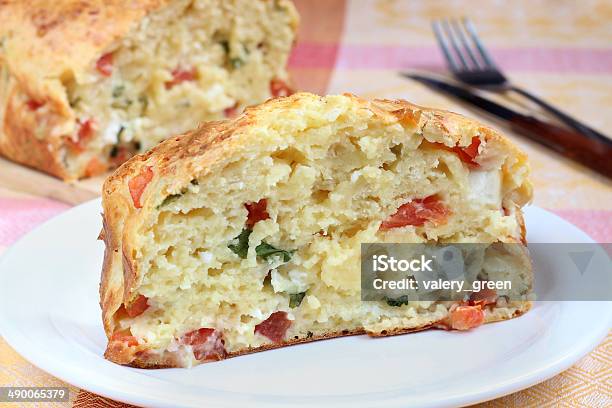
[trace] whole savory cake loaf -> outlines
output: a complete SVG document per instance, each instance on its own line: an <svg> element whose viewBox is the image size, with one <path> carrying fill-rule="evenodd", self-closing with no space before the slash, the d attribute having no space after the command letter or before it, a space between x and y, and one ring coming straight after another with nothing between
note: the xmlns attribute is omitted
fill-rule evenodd
<svg viewBox="0 0 612 408"><path fill-rule="evenodd" d="M91 176L117 166L136 153L147 150L168 136L192 129L200 122L234 116L246 106L259 103L271 97L288 94L286 64L294 39L298 17L293 4L287 0L54 0L0 0L0 155L67 180Z"/></svg>
<svg viewBox="0 0 612 408"><path fill-rule="evenodd" d="M103 208L105 252L101 289L104 328L109 339L105 357L115 362L141 367L181 367L289 344L358 333L380 336L409 332L432 327L465 330L481 324L515 317L529 309L529 302L509 299L490 291L463 302L421 302L362 301L360 295L360 243L395 242L504 242L523 245L525 237L521 208L532 197L526 157L499 133L477 122L449 112L422 108L404 101L379 100L367 101L351 95L327 96L300 93L251 108L235 119L208 123L194 131L167 140L145 154L132 158L106 180L103 190ZM529 266L523 279L526 291L531 284L531 270Z"/></svg>

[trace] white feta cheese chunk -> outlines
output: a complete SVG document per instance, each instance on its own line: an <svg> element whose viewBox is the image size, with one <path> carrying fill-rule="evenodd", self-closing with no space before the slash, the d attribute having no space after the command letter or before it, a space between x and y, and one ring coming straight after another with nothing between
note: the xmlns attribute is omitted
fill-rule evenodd
<svg viewBox="0 0 612 408"><path fill-rule="evenodd" d="M202 251L198 253L200 260L205 264L209 264L211 263L213 259L213 254L210 252L206 251Z"/></svg>
<svg viewBox="0 0 612 408"><path fill-rule="evenodd" d="M481 202L483 206L489 206L497 208L501 207L501 172L498 170L487 171L483 170L471 170L468 177L470 190L469 191L469 198L477 202Z"/></svg>
<svg viewBox="0 0 612 408"><path fill-rule="evenodd" d="M301 270L295 269L290 270L286 275L275 269L271 273L271 282L275 292L277 293L284 292L292 294L305 292L309 286L307 282L307 272Z"/></svg>
<svg viewBox="0 0 612 408"><path fill-rule="evenodd" d="M122 126L120 122L115 119L110 120L108 125L105 129L102 137L105 143L110 144L114 144L118 142L117 136Z"/></svg>

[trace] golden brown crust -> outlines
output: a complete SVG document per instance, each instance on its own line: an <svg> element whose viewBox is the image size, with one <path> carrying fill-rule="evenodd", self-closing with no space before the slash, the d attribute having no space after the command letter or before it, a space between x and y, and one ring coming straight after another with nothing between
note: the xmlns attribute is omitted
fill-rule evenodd
<svg viewBox="0 0 612 408"><path fill-rule="evenodd" d="M70 178L62 160L60 150L61 140L57 138L40 138L35 135L37 117L36 113L26 108L23 98L20 98L15 79L9 79L7 94L4 107L0 106L0 110L4 108L4 115L0 115L4 119L0 124L0 153L13 161L27 165L44 171L55 176L66 179ZM48 117L51 120L59 120L50 110Z"/></svg>
<svg viewBox="0 0 612 408"><path fill-rule="evenodd" d="M376 338L407 334L433 329L450 330L447 326L438 322L432 322L417 327L403 328L397 328L393 330L384 330L380 332L369 332L362 328L332 332L295 339L295 338L284 341L280 343L271 343L256 347L245 348L240 350L228 353L225 358L229 358L305 343L334 338L366 334L371 337ZM124 343L116 343L109 346L105 353L105 358L120 364L125 364L137 368L153 369L162 368L179 368L181 366L174 358L162 355L149 353L141 347L126 347ZM531 302L522 302L520 306L510 315L497 316L489 315L485 320L486 324L510 319L518 317L527 312L531 306Z"/></svg>
<svg viewBox="0 0 612 408"><path fill-rule="evenodd" d="M251 126L275 116L276 112L322 98L308 93L299 93L289 97L273 99L265 103L248 109L240 116L232 120L212 122L186 134L166 140L145 154L136 156L125 163L106 180L103 187L103 208L105 216L105 234L112 236L105 250L110 252L110 263L105 263L102 275L101 298L104 325L107 335L111 336L115 327L115 314L123 303L129 303L142 278L137 267L129 255L137 236L138 227L154 212L160 200L170 193L179 191L193 179L216 171L228 163L236 152L245 151L248 147L234 136L248 131ZM442 142L449 146L468 146L473 136L484 136L485 140L495 140L516 159L516 166L526 168L527 157L498 132L475 121L454 113L424 108L402 100L393 101L385 100L368 101L352 95L345 95L361 108L370 110L383 121L394 122L399 121L408 129L419 129L435 142ZM142 208L135 208L129 192L128 182L146 167L153 169L153 177L141 197ZM517 180L511 193L519 195L516 202L523 204L531 199L531 188L526 176ZM513 168L504 169L504 176L512 177Z"/></svg>
<svg viewBox="0 0 612 408"><path fill-rule="evenodd" d="M34 0L26 2L18 0L5 0L0 6L0 38L4 38L2 58L7 64L11 75L15 77L27 94L38 100L57 96L48 94L47 83L71 76L79 76L92 67L93 62L129 31L133 23L151 11L159 8L166 4L169 0L138 0L126 2L121 0L72 0L68 1Z"/></svg>

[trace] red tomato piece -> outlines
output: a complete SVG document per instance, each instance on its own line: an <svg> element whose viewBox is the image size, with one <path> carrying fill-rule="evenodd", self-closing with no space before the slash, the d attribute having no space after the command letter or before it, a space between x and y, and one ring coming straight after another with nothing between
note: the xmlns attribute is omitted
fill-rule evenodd
<svg viewBox="0 0 612 408"><path fill-rule="evenodd" d="M480 165L474 161L478 154L478 149L481 142L479 137L473 137L470 145L466 147L456 147L452 149L459 157L462 161L471 166L477 167Z"/></svg>
<svg viewBox="0 0 612 408"><path fill-rule="evenodd" d="M138 341L129 331L125 331L117 332L113 333L109 341L123 342L127 343L128 348L129 347L136 346L138 345Z"/></svg>
<svg viewBox="0 0 612 408"><path fill-rule="evenodd" d="M97 158L98 157L92 157L87 164L85 168L85 173L87 177L91 177L102 174L103 173L108 169L108 166Z"/></svg>
<svg viewBox="0 0 612 408"><path fill-rule="evenodd" d="M252 203L246 203L245 206L248 212L248 217L246 223L247 227L251 227L259 221L269 219L270 217L267 211L267 199L262 199L255 203L251 202Z"/></svg>
<svg viewBox="0 0 612 408"><path fill-rule="evenodd" d="M473 292L470 296L469 300L469 304L473 306L480 306L482 307L491 304L495 304L498 297L496 291L493 289L488 288L484 288L478 292Z"/></svg>
<svg viewBox="0 0 612 408"><path fill-rule="evenodd" d="M437 225L445 223L450 212L438 198L435 194L422 199L415 199L399 207L397 211L382 223L380 229L385 230L407 226L421 226L428 221Z"/></svg>
<svg viewBox="0 0 612 408"><path fill-rule="evenodd" d="M118 147L117 148L117 152L115 156L110 158L110 161L114 164L112 165L118 166L120 165L129 159L132 155L132 154L128 148L124 146L120 146Z"/></svg>
<svg viewBox="0 0 612 408"><path fill-rule="evenodd" d="M403 108L392 112L399 120L402 124L411 128L414 128L418 126L420 119L421 113L420 111L407 108Z"/></svg>
<svg viewBox="0 0 612 408"><path fill-rule="evenodd" d="M94 119L90 118L83 121L84 122L79 121L79 129L77 133L77 139L76 141L71 138L66 139L67 144L70 149L76 152L81 152L85 150L87 143L95 133L97 126Z"/></svg>
<svg viewBox="0 0 612 408"><path fill-rule="evenodd" d="M273 78L270 83L270 93L274 98L288 96L293 94L294 90L289 87L284 81L276 78Z"/></svg>
<svg viewBox="0 0 612 408"><path fill-rule="evenodd" d="M35 111L44 105L44 102L40 102L32 99L29 99L26 103L27 107L32 111Z"/></svg>
<svg viewBox="0 0 612 408"><path fill-rule="evenodd" d="M96 67L100 74L107 77L112 74L113 66L113 53L106 53L99 58L96 63Z"/></svg>
<svg viewBox="0 0 612 408"><path fill-rule="evenodd" d="M266 320L255 326L255 333L258 333L268 338L276 343L282 342L288 329L293 322L287 318L287 313L283 311L278 311L271 314Z"/></svg>
<svg viewBox="0 0 612 408"><path fill-rule="evenodd" d="M196 79L197 72L195 67L189 69L185 69L178 67L172 71L172 80L165 82L166 89L170 89L175 86L185 81L191 81Z"/></svg>
<svg viewBox="0 0 612 408"><path fill-rule="evenodd" d="M130 304L125 306L126 312L129 317L132 318L136 317L142 314L149 307L148 302L148 298L141 294Z"/></svg>
<svg viewBox="0 0 612 408"><path fill-rule="evenodd" d="M142 206L140 199L146 187L151 180L153 176L153 172L151 167L144 167L141 171L139 175L129 180L128 185L131 197L136 208L141 208Z"/></svg>
<svg viewBox="0 0 612 408"><path fill-rule="evenodd" d="M201 328L187 333L180 339L181 343L192 346L194 357L198 360L219 360L225 357L227 353L225 349L221 333L211 328Z"/></svg>
<svg viewBox="0 0 612 408"><path fill-rule="evenodd" d="M95 132L96 125L94 119L90 118L81 123L81 125L79 129L78 134L79 141L84 140L86 140L92 137Z"/></svg>
<svg viewBox="0 0 612 408"><path fill-rule="evenodd" d="M238 105L237 101L234 105L225 109L224 110L224 116L228 118L231 118L237 116L238 112Z"/></svg>
<svg viewBox="0 0 612 408"><path fill-rule="evenodd" d="M450 311L449 318L450 316L450 328L457 330L468 330L482 325L484 321L484 312L480 306L470 306L460 305Z"/></svg>
<svg viewBox="0 0 612 408"><path fill-rule="evenodd" d="M451 148L447 146L442 143L433 143L433 145L437 147L457 154L461 161L462 161L472 168L476 168L480 166L475 160L478 155L478 149L481 143L480 137L473 137L470 145L466 147L455 146Z"/></svg>

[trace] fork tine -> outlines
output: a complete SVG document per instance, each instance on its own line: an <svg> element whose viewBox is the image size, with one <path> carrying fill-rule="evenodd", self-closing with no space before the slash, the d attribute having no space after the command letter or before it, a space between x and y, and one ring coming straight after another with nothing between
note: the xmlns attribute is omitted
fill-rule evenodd
<svg viewBox="0 0 612 408"><path fill-rule="evenodd" d="M443 53L447 63L452 71L457 71L459 70L450 52L443 35L441 30L439 21L435 20L432 23L432 28L438 44L441 49Z"/></svg>
<svg viewBox="0 0 612 408"><path fill-rule="evenodd" d="M468 66L464 57L457 43L454 35L450 28L450 25L446 19L441 20L441 24L450 42L455 53L459 59L464 70L468 70Z"/></svg>
<svg viewBox="0 0 612 408"><path fill-rule="evenodd" d="M479 52L480 56L485 64L490 68L496 68L496 67L492 59L482 44L479 38L475 28L471 21L467 18L463 16L463 25L466 31L469 35L472 41L475 45Z"/></svg>
<svg viewBox="0 0 612 408"><path fill-rule="evenodd" d="M450 25L456 36L461 44L462 47L465 51L475 68L475 69L479 69L479 62L472 51L472 47L473 48L467 40L461 27L459 23L455 18L450 21Z"/></svg>

